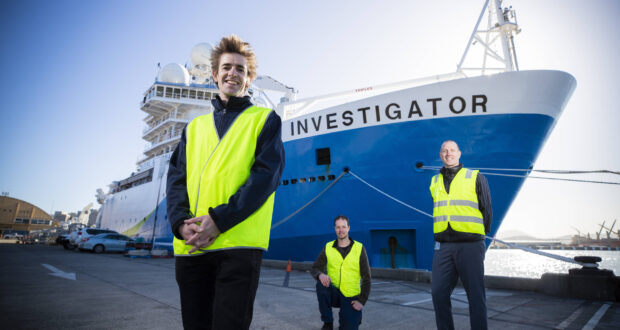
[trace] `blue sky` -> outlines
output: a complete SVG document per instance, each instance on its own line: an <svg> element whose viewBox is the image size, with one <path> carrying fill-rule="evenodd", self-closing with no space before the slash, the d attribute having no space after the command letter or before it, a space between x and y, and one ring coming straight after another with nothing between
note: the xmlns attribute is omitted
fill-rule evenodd
<svg viewBox="0 0 620 330"><path fill-rule="evenodd" d="M94 200L95 190L131 174L146 143L140 139L145 115L139 110L139 101L157 73L157 63L188 62L191 47L200 42L215 43L221 36L234 33L251 42L258 56L260 74L267 74L300 90L300 97L311 96L454 71L481 9L483 1L448 0L439 2L423 1L238 1L238 9L224 2L204 1L25 1L0 2L0 87L2 91L0 133L4 149L0 157L0 189L47 210L76 211ZM515 38L520 69L554 69L568 72L577 78L578 86L536 164L537 169L606 169L619 171L620 112L616 102L620 71L615 55L620 53L619 21L620 1L550 1L522 0L506 2L515 8L523 32ZM520 230L544 236L574 233L573 226L592 233L602 221L620 218L620 186L568 183L530 179L524 186L505 220L502 230ZM617 175L580 178L620 181Z"/></svg>

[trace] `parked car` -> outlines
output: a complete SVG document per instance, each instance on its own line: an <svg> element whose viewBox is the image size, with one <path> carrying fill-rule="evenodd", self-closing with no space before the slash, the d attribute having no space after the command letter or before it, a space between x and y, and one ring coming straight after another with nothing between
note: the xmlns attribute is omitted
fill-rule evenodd
<svg viewBox="0 0 620 330"><path fill-rule="evenodd" d="M72 232L69 236L69 249L75 249L80 243L80 242L86 238L97 235L105 233L111 233L120 234L117 232L112 230L93 228L83 228Z"/></svg>
<svg viewBox="0 0 620 330"><path fill-rule="evenodd" d="M124 251L126 248L126 244L133 241L133 239L127 236L121 234L115 233L106 233L97 235L84 238L79 244L79 250L89 250L96 253L99 253L115 251Z"/></svg>
<svg viewBox="0 0 620 330"><path fill-rule="evenodd" d="M14 233L4 234L4 239L20 239L24 236L22 234Z"/></svg>
<svg viewBox="0 0 620 330"><path fill-rule="evenodd" d="M59 235L56 239L56 244L58 245L62 245L65 249L69 249L69 234L62 234L64 235Z"/></svg>

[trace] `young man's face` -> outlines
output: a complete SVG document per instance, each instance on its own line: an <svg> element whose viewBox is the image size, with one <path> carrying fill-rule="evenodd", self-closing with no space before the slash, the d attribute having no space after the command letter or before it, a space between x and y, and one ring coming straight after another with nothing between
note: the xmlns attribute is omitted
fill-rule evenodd
<svg viewBox="0 0 620 330"><path fill-rule="evenodd" d="M339 239L344 239L348 237L348 233L350 228L346 220L342 219L340 219L335 221L335 231Z"/></svg>
<svg viewBox="0 0 620 330"><path fill-rule="evenodd" d="M220 98L225 101L227 101L229 96L234 96L239 97L243 95L250 83L247 74L247 61L243 55L235 53L225 53L221 55L219 66L217 72L213 72L213 78L218 84Z"/></svg>

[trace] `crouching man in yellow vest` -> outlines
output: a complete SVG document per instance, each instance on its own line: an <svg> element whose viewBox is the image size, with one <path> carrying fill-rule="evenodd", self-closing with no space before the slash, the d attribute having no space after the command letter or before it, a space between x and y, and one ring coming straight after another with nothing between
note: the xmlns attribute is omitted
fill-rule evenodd
<svg viewBox="0 0 620 330"><path fill-rule="evenodd" d="M184 129L179 144L171 156L167 182L167 212L173 235L176 277L180 292L183 325L185 329L249 329L252 320L254 299L257 289L263 252L268 247L275 192L284 166L284 151L281 139L281 120L273 110L254 106L245 93L256 75L256 57L249 44L234 35L222 38L210 55L211 68L219 93L212 101L214 112L194 118Z"/></svg>
<svg viewBox="0 0 620 330"><path fill-rule="evenodd" d="M443 143L439 155L445 166L431 180L430 191L434 204L433 212L435 245L432 269L432 296L437 328L441 330L454 328L451 306L451 294L460 276L468 298L471 330L487 329L487 313L484 280L484 258L486 250L484 237L490 230L492 218L491 197L486 178L476 170L466 169L459 163L461 152L456 142L449 140Z"/></svg>
<svg viewBox="0 0 620 330"><path fill-rule="evenodd" d="M358 329L362 316L362 309L368 298L370 292L371 280L370 269L366 251L362 244L350 238L348 234L350 229L349 220L346 216L340 215L333 221L338 240L328 242L315 261L311 270L312 276L317 279L316 290L321 318L324 323L322 329L333 329L333 322L332 307L339 307L339 329ZM327 268L327 274L324 273Z"/></svg>

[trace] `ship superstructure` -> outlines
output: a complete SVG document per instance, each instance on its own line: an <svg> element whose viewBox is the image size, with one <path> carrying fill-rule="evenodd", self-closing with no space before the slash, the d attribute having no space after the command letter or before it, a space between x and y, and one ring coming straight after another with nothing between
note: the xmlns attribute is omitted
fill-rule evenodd
<svg viewBox="0 0 620 330"><path fill-rule="evenodd" d="M192 58L197 62L190 70L176 63L170 63L159 70L157 78L143 95L139 108L146 114L142 137L146 142L142 158L137 162L137 170L127 178L111 183L108 195L98 192L98 201L103 204L100 226L106 228L113 228L132 236L140 236L152 240L157 233L152 229L157 227L157 222L166 223L165 214L161 216L157 211L159 203L165 199L165 180L169 159L180 139L185 126L195 117L213 111L211 101L219 91L210 77L210 69L206 63L211 46L207 44L197 44L192 51ZM146 224L149 220L153 222L148 231Z"/></svg>

